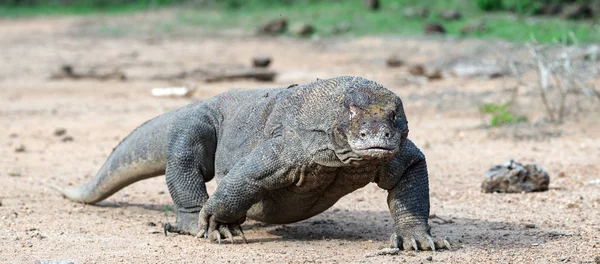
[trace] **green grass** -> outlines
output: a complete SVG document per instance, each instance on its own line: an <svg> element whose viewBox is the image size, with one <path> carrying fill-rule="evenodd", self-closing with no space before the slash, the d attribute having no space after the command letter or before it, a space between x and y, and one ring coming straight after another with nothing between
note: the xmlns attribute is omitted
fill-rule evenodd
<svg viewBox="0 0 600 264"><path fill-rule="evenodd" d="M504 104L487 104L480 106L479 111L484 114L488 114L491 115L490 124L491 127L496 127L504 125L519 123L523 122L527 122L527 117L525 116L513 114L510 110L510 103Z"/></svg>
<svg viewBox="0 0 600 264"><path fill-rule="evenodd" d="M291 5L274 5L264 6L258 5L243 7L239 9L219 9L215 10L189 9L180 12L177 16L177 23L220 29L235 27L252 30L268 20L280 17L287 17L291 24L307 22L313 24L317 29L317 34L324 36L331 35L333 27L340 23L348 23L352 27L348 34L355 35L378 34L423 35L423 24L431 22L442 23L447 30L449 35L460 36L460 30L464 25L484 22L488 29L484 32L471 34L472 37L499 39L518 42L529 41L535 38L538 42L545 43L562 40L572 31L576 38L583 43L595 42L600 41L600 25L592 21L568 21L553 17L542 17L520 16L507 12L488 13L478 10L476 6L468 1L439 1L434 5L427 5L430 9L430 14L428 18L407 18L402 15L402 8L409 6L418 6L419 1L403 0L388 0L383 2L382 10L374 12L365 10L359 1L341 1L301 2ZM463 19L456 21L444 21L437 17L438 12L448 8L456 8L463 13Z"/></svg>
<svg viewBox="0 0 600 264"><path fill-rule="evenodd" d="M286 17L292 23L310 23L316 27L318 36L332 36L332 28L341 23L348 23L351 29L347 34L356 36L374 34L422 35L424 23L434 22L443 24L449 35L460 36L460 30L464 25L485 22L488 31L471 34L471 37L501 39L518 42L528 41L534 38L539 42L545 43L564 39L571 31L581 43L600 42L600 25L593 21L568 21L557 18L522 16L504 12L488 13L479 10L474 1L452 0L429 1L427 6L430 10L429 18L407 18L402 15L403 8L425 5L423 1L407 0L382 0L382 10L373 12L365 9L359 0L327 1L298 1L293 4L285 4L272 0L250 0L246 1L224 0L220 1L212 0L217 2L212 7L187 5L175 12L172 19L158 23L155 28L157 31L168 32L180 26L200 27L208 31L216 31L229 28L240 28L252 33L260 25L272 19ZM0 16L23 16L73 14L83 15L93 13L118 13L148 10L147 1L138 1L130 4L106 7L100 10L87 6L64 8L57 9L50 6L41 6L34 8L10 8L0 6ZM456 21L443 21L436 16L439 11L454 7L462 12L463 19ZM232 5L239 8L226 8ZM239 4L227 4L235 2Z"/></svg>

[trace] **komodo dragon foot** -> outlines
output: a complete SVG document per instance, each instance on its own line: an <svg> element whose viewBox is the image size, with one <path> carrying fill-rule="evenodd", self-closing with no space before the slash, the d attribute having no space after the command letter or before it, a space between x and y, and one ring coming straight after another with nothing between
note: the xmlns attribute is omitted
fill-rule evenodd
<svg viewBox="0 0 600 264"><path fill-rule="evenodd" d="M167 232L176 233L183 235L197 235L199 232L199 212L176 212L176 223L177 224L173 225L167 222L163 226L163 230L166 237Z"/></svg>
<svg viewBox="0 0 600 264"><path fill-rule="evenodd" d="M247 244L247 240L243 231L240 224L246 220L244 219L240 220L239 223L222 223L216 220L214 215L211 215L200 213L205 216L200 217L200 224L202 232L198 233L197 237L207 238L211 241L221 243L221 239L224 238L228 239L233 245L234 241L234 236L241 236L242 240Z"/></svg>
<svg viewBox="0 0 600 264"><path fill-rule="evenodd" d="M395 232L390 236L391 248L397 248L406 250L413 249L416 251L421 250L427 250L436 251L436 249L445 249L452 250L452 247L450 243L447 239L435 239L430 235L426 233L418 233L399 235L399 232Z"/></svg>

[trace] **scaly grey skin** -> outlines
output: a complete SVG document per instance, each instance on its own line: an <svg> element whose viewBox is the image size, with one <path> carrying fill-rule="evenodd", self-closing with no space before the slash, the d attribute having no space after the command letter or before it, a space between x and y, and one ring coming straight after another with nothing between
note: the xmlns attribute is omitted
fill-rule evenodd
<svg viewBox="0 0 600 264"><path fill-rule="evenodd" d="M304 220L325 211L343 196L372 182L389 192L387 200L394 222L394 232L391 237L392 246L400 249L431 250L451 247L446 240L432 239L428 225L429 205L428 177L425 157L409 139L407 122L400 97L376 83L360 77L344 76L286 88L228 92L160 116L141 125L118 145L93 180L80 187L65 189L54 186L71 200L86 203L94 203L104 199L127 185L146 178L165 174L168 187L175 204L177 224L164 226L167 231L201 236L215 241L243 234L240 225L248 218L268 223L283 224ZM216 177L218 189L209 197L204 183Z"/></svg>

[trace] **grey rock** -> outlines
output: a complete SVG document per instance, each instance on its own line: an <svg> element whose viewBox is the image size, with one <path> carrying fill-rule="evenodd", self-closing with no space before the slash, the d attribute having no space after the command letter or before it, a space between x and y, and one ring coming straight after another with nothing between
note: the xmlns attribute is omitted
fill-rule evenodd
<svg viewBox="0 0 600 264"><path fill-rule="evenodd" d="M489 169L485 174L485 178L482 184L482 191L486 193L500 192L501 193L516 193L525 192L544 191L548 190L550 178L546 172L541 167L534 163L532 164L523 165L512 160L504 164L495 166Z"/></svg>

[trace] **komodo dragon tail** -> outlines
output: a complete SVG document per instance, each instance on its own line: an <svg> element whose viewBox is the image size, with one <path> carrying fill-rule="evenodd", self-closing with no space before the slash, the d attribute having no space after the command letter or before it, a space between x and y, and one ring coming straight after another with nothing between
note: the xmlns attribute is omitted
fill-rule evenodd
<svg viewBox="0 0 600 264"><path fill-rule="evenodd" d="M78 187L68 187L64 188L50 183L50 187L60 192L67 198L71 200L83 203L94 203L103 200L121 189L135 182L145 179L165 174L166 162L167 135L170 128L173 117L173 113L168 113L149 120L137 128L120 143L113 151L93 179Z"/></svg>

